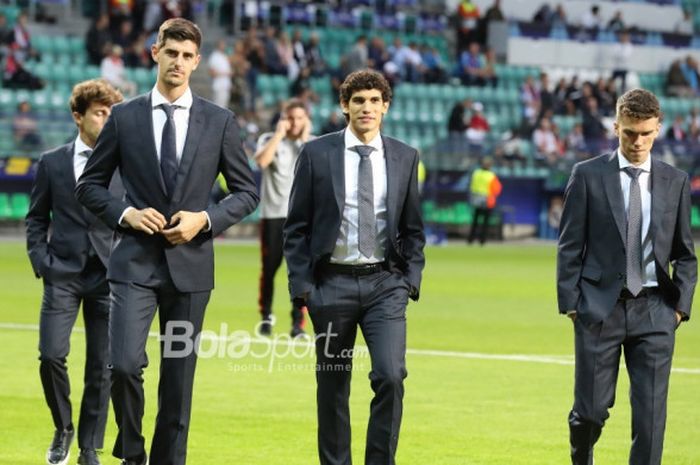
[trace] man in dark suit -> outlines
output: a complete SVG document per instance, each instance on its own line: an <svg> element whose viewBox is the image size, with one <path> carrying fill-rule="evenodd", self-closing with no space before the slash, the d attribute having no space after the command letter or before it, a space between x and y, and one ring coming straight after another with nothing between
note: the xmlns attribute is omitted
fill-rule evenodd
<svg viewBox="0 0 700 465"><path fill-rule="evenodd" d="M689 319L697 273L697 263L690 228L689 180L687 174L651 157L651 148L659 132L661 112L657 98L646 90L634 89L621 96L617 103L615 129L620 144L615 152L576 164L566 189L558 250L557 278L559 311L572 319L574 324L576 369L574 405L569 417L572 464L589 465L593 462L593 449L614 400L620 357L623 350L630 379L630 397L632 412L632 443L629 465L659 465L661 461L669 380L676 329L680 322Z"/></svg>
<svg viewBox="0 0 700 465"><path fill-rule="evenodd" d="M157 82L152 91L114 108L76 190L79 201L118 232L107 273L112 295L110 314L110 357L112 373L112 398L119 430L113 453L126 465L147 463L142 426L144 399L142 371L148 365L145 348L149 327L158 307L161 336L161 356L157 419L151 447L150 465L183 465L185 461L196 353L182 348L193 345L172 342L174 334L180 342L185 337L192 343L200 332L205 310L214 282L213 238L254 210L258 202L256 188L240 138L240 129L234 114L192 94L188 79L200 60L201 32L195 24L180 18L168 20L161 25L151 55L158 65ZM209 193L219 173L223 174L230 194L214 205L208 206ZM115 168L119 167L126 193L124 200L113 197L105 187Z"/></svg>
<svg viewBox="0 0 700 465"><path fill-rule="evenodd" d="M79 133L74 141L43 154L40 160L31 194L31 204L26 219L28 253L35 275L43 279L44 291L41 308L39 344L40 356L40 374L45 397L53 418L55 433L46 457L48 465L66 464L74 434L69 379L66 365L71 333L82 301L86 340L85 382L78 426L79 457L77 462L82 465L100 465L95 451L102 448L109 401L109 385L107 364L108 344L109 288L105 278L113 230L81 206L74 196L75 181L81 174L113 105L123 100L121 94L104 80L91 80L76 84L70 100L70 108ZM116 175L112 189L117 193L119 183Z"/></svg>
<svg viewBox="0 0 700 465"><path fill-rule="evenodd" d="M375 396L371 404L365 461L367 465L393 464L398 441L405 378L406 310L408 298L418 299L424 261L423 248L425 243L417 185L418 152L397 140L380 135L380 125L391 101L391 89L383 76L375 71L363 70L350 74L341 87L340 103L349 125L344 131L326 135L307 143L299 154L284 231L284 251L288 266L290 293L298 305L306 305L316 333L318 433L319 456L321 465L347 465L351 464L349 400L353 348L358 324L362 331L368 347L372 364L370 379Z"/></svg>

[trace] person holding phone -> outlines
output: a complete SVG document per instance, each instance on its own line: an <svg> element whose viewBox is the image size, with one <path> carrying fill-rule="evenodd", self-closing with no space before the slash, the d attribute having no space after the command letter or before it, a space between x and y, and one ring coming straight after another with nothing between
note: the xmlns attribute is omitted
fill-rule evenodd
<svg viewBox="0 0 700 465"><path fill-rule="evenodd" d="M262 319L257 331L261 335L270 335L274 324L272 308L275 275L282 262L283 254L283 228L286 218L295 165L303 144L311 139L311 123L307 108L301 100L293 99L286 104L274 132L263 133L258 140L255 160L262 171L260 215L260 233L262 266L259 289L259 307ZM304 328L305 321L302 306L292 305L292 325L290 336L296 337L305 335Z"/></svg>

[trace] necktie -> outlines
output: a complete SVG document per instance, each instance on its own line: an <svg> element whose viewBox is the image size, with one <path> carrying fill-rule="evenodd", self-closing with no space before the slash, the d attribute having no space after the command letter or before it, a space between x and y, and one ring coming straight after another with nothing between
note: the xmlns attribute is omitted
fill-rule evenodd
<svg viewBox="0 0 700 465"><path fill-rule="evenodd" d="M642 220L641 193L639 183L639 176L642 172L640 168L627 167L623 169L631 177L627 222L627 232L626 239L627 243L626 264L627 288L635 297L642 289Z"/></svg>
<svg viewBox="0 0 700 465"><path fill-rule="evenodd" d="M376 149L366 145L362 145L351 148L360 155L358 175L358 208L359 212L358 229L358 247L361 254L366 257L370 257L374 252L376 245L376 232L374 206L372 163L369 155Z"/></svg>
<svg viewBox="0 0 700 465"><path fill-rule="evenodd" d="M177 105L161 104L160 106L166 114L167 119L162 132L160 159L160 165L162 174L166 187L168 195L172 197L174 190L176 181L178 165L176 151L176 130L173 116Z"/></svg>

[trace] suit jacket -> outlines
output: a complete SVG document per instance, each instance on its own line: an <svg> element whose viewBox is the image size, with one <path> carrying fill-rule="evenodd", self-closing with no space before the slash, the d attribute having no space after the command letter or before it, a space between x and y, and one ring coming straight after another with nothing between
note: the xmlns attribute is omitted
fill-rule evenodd
<svg viewBox="0 0 700 465"><path fill-rule="evenodd" d="M113 230L83 207L77 200L74 193L75 181L73 157L74 143L69 143L41 155L32 189L30 207L26 217L27 233L27 249L34 272L37 277L44 277L53 282L66 282L75 278L84 268L89 256L94 252L106 267L108 261L113 234ZM116 172L109 188L114 195L119 196L124 192Z"/></svg>
<svg viewBox="0 0 700 465"><path fill-rule="evenodd" d="M181 293L211 290L214 285L213 237L239 221L254 210L258 203L257 189L240 138L240 128L233 113L197 96L193 97L187 136L178 170L176 184L172 197L168 197L157 156L153 132L151 98L149 93L115 106L98 139L95 148L76 187L76 193L79 201L118 232L108 268L108 279L120 282L145 282L165 256L173 283ZM211 230L200 233L187 243L173 247L161 234L149 235L143 232L119 226L119 220L125 209L130 206L140 210L151 206L167 218L178 211L207 211L211 222ZM224 176L230 194L216 204L209 206L209 194L219 172ZM115 198L106 189L109 178L118 166L126 192L124 199Z"/></svg>
<svg viewBox="0 0 700 465"><path fill-rule="evenodd" d="M290 198L289 210L284 229L284 252L288 269L290 293L292 297L299 297L310 291L316 280L320 264L328 262L333 251L339 234L345 199L344 148L344 131L324 135L305 144L298 158ZM386 260L391 270L401 272L414 291L411 296L415 301L418 297L422 272L425 262L423 251L425 241L417 183L418 154L416 150L397 140L389 137L382 137L387 167L387 229Z"/></svg>
<svg viewBox="0 0 700 465"><path fill-rule="evenodd" d="M561 221L557 260L557 284L559 311L577 310L579 317L588 322L603 321L612 310L625 283L626 263L626 217L616 152L576 164L566 189L564 207ZM656 159L652 159L650 179L651 187L651 210L650 229L657 280L665 301L682 313L685 320L690 316L694 289L697 279L697 263L690 227L690 200L688 175ZM673 265L673 273L669 274L669 265Z"/></svg>

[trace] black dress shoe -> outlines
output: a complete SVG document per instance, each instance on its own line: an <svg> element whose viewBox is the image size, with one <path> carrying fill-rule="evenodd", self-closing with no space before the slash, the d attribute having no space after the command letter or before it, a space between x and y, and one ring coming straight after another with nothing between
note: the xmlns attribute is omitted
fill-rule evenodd
<svg viewBox="0 0 700 465"><path fill-rule="evenodd" d="M78 465L101 465L96 450L92 449L81 449L80 454L78 460Z"/></svg>
<svg viewBox="0 0 700 465"><path fill-rule="evenodd" d="M292 339L297 338L305 338L308 336L306 332L300 327L302 326L294 325L290 331L290 335Z"/></svg>
<svg viewBox="0 0 700 465"><path fill-rule="evenodd" d="M65 429L61 431L55 431L53 440L46 454L46 461L48 465L66 465L68 462L70 454L70 448L75 432L73 428L69 429Z"/></svg>
<svg viewBox="0 0 700 465"><path fill-rule="evenodd" d="M146 454L145 453L139 458L124 459L121 461L121 465L148 465L148 459Z"/></svg>

